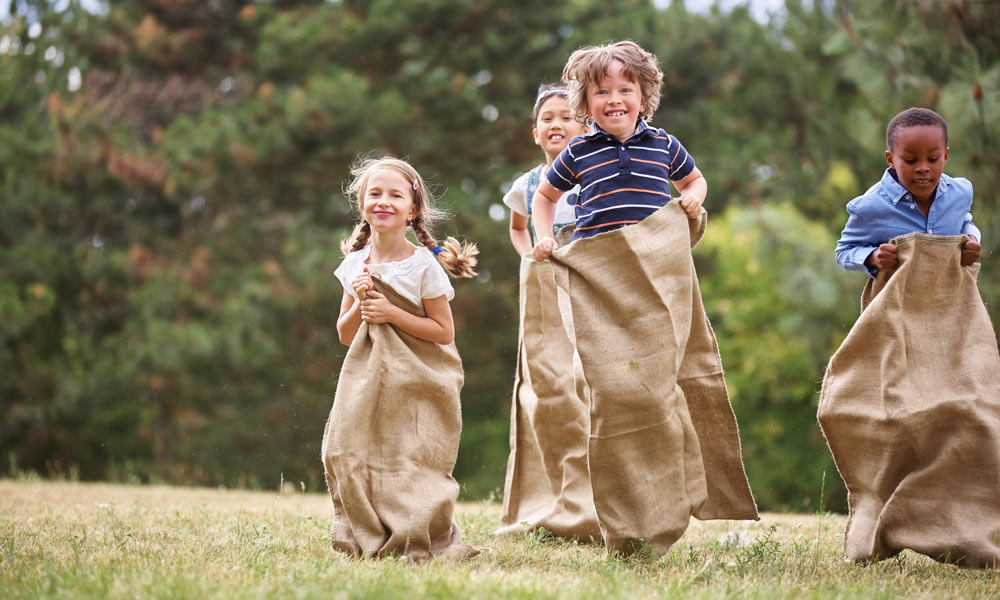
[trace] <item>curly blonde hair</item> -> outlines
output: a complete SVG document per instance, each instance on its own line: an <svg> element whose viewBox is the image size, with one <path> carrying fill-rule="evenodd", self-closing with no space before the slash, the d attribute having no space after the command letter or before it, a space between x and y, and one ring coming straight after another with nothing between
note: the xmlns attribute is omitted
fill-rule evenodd
<svg viewBox="0 0 1000 600"><path fill-rule="evenodd" d="M476 275L478 249L473 242L461 242L449 236L440 247L430 231L433 223L446 216L445 212L433 206L433 197L425 182L411 165L405 161L391 156L378 158L360 158L351 167L352 179L345 189L345 194L350 198L359 214L363 214L362 205L371 175L378 169L389 169L403 176L412 189L415 216L408 223L417 241L435 254L446 270L455 277L472 277ZM371 235L371 225L362 218L348 238L342 240L341 249L344 254L359 250L368 245Z"/></svg>
<svg viewBox="0 0 1000 600"><path fill-rule="evenodd" d="M663 74L659 66L659 62L655 55L647 51L631 40L627 40L599 46L586 46L578 49L571 54L563 70L562 78L568 89L570 107L574 117L581 123L588 124L592 121L586 95L587 86L609 75L612 63L619 60L624 66L622 72L628 78L638 82L641 94L642 110L639 117L649 120L653 115L660 104L660 94L663 82Z"/></svg>

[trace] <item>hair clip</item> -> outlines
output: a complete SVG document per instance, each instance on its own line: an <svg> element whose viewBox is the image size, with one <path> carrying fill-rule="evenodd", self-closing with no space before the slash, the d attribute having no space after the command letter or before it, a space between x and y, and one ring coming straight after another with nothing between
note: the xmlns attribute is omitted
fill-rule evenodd
<svg viewBox="0 0 1000 600"><path fill-rule="evenodd" d="M413 188L415 191L418 190L419 184L419 178L415 178L413 181Z"/></svg>
<svg viewBox="0 0 1000 600"><path fill-rule="evenodd" d="M435 246L435 248L433 250L434 255L437 256L440 252L444 250L444 248L440 246Z"/></svg>

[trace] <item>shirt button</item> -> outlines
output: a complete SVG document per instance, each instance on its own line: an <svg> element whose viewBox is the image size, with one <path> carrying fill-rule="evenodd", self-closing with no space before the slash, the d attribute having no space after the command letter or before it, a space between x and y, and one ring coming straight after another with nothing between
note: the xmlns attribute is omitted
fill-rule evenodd
<svg viewBox="0 0 1000 600"><path fill-rule="evenodd" d="M910 207L911 209L915 209L916 207L916 205L912 203L911 202Z"/></svg>
<svg viewBox="0 0 1000 600"><path fill-rule="evenodd" d="M928 229L928 233L930 234L934 234L933 229Z"/></svg>

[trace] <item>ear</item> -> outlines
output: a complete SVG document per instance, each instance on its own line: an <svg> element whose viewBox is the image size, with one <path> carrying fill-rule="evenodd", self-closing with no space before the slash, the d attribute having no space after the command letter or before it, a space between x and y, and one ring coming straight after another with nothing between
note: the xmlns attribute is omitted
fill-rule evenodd
<svg viewBox="0 0 1000 600"><path fill-rule="evenodd" d="M887 163L888 167L894 168L893 160L893 156L891 152L888 150L885 151L885 156Z"/></svg>
<svg viewBox="0 0 1000 600"><path fill-rule="evenodd" d="M536 127L532 126L532 136L535 144L541 146L539 133Z"/></svg>
<svg viewBox="0 0 1000 600"><path fill-rule="evenodd" d="M947 162L949 154L950 149L951 148L946 146L945 150L942 157L942 167Z"/></svg>

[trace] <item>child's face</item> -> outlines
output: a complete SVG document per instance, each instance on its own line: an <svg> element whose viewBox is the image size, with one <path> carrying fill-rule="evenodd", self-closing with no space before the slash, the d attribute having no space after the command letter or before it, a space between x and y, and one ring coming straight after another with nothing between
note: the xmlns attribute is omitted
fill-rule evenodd
<svg viewBox="0 0 1000 600"><path fill-rule="evenodd" d="M929 125L917 125L898 129L895 133L893 147L885 153L888 165L895 169L899 181L913 196L916 201L927 202L933 199L937 185L947 160L949 149L946 145L943 132L940 127Z"/></svg>
<svg viewBox="0 0 1000 600"><path fill-rule="evenodd" d="M572 137L584 133L584 127L573 118L568 101L564 98L556 95L546 100L539 109L536 121L532 131L535 143L540 146L547 156L547 162L551 162L566 146Z"/></svg>
<svg viewBox="0 0 1000 600"><path fill-rule="evenodd" d="M629 138L635 131L640 113L644 110L639 83L623 75L624 63L615 60L610 66L608 75L588 84L586 90L587 105L591 117L601 129L623 141Z"/></svg>
<svg viewBox="0 0 1000 600"><path fill-rule="evenodd" d="M412 186L403 175L394 170L382 168L372 172L368 179L362 203L362 214L373 230L385 233L396 231L404 232L408 221L414 217L416 213Z"/></svg>

